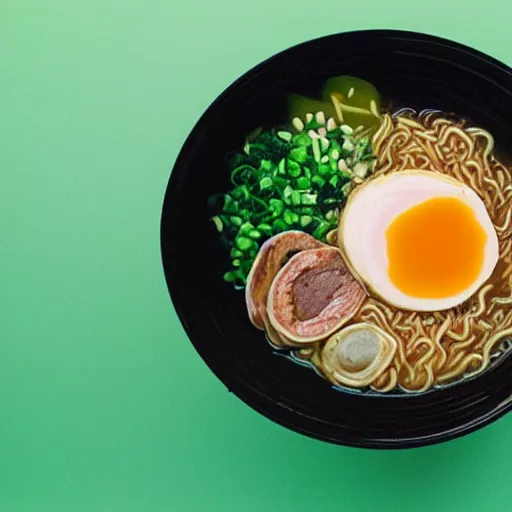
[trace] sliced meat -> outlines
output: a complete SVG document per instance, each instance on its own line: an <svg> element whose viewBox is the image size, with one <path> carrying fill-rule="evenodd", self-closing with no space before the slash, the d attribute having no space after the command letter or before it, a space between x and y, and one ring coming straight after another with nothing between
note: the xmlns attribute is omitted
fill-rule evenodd
<svg viewBox="0 0 512 512"><path fill-rule="evenodd" d="M365 291L352 275L344 262L339 249L332 247L325 247L301 252L292 258L279 272L273 282L268 295L267 308L269 319L275 329L287 338L296 343L312 343L327 337L351 319L358 310L365 298Z"/></svg>
<svg viewBox="0 0 512 512"><path fill-rule="evenodd" d="M265 329L266 306L268 291L274 278L281 268L294 256L304 250L326 247L326 245L306 233L293 230L276 235L265 242L262 246L254 262L248 277L246 287L246 303L250 320L259 329Z"/></svg>

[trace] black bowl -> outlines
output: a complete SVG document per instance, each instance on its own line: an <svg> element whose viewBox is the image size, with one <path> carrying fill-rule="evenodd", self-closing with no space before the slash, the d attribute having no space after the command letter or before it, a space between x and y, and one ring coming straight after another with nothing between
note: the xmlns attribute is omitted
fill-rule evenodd
<svg viewBox="0 0 512 512"><path fill-rule="evenodd" d="M278 54L247 72L218 97L201 118L186 141L173 170L166 193L161 220L161 250L167 284L178 315L191 341L207 364L228 389L253 408L278 423L303 434L337 444L378 448L406 448L436 443L466 434L491 422L509 411L512 405L512 357L481 376L465 383L416 395L369 396L337 390L310 369L299 365L273 350L266 342L263 334L251 325L247 316L243 294L222 280L223 272L229 269L229 259L209 218L207 200L210 194L228 191L229 171L225 161L227 153L241 150L246 134L258 125L270 126L283 120L284 93L294 91L306 94L316 92L329 76L349 74L368 80L378 88L384 100L398 105L439 109L458 113L490 131L495 137L498 149L512 139L512 72L507 66L473 49L440 38L408 32L380 30L353 32L329 36L301 44Z"/></svg>

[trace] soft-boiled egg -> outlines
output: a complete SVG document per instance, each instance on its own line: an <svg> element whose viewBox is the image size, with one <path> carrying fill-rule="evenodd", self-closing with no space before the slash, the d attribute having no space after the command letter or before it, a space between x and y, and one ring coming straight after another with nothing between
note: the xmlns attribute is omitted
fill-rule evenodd
<svg viewBox="0 0 512 512"><path fill-rule="evenodd" d="M429 171L407 170L375 178L362 185L351 195L340 220L338 242L348 265L372 292L387 302L399 308L418 311L436 311L448 309L462 303L472 296L491 275L498 261L499 249L497 234L484 204L475 191L452 177Z"/></svg>

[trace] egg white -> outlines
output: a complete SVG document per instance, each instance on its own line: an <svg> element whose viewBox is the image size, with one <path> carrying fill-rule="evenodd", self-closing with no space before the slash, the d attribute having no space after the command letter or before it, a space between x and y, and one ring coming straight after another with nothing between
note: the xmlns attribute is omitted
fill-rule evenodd
<svg viewBox="0 0 512 512"><path fill-rule="evenodd" d="M372 292L387 302L401 309L417 311L438 311L448 309L463 303L473 295L491 275L498 261L499 255L499 247L497 234L484 204L475 191L456 179L439 173L417 170L406 170L373 179L356 189L349 199L340 220L338 236L340 248L350 268L367 286ZM409 209L430 199L439 197L448 197L460 199L472 209L478 221L487 234L487 239L484 251L484 262L478 276L468 288L458 294L443 298L421 298L409 296L397 288L392 282L388 273L387 243L385 234L388 227L398 215Z"/></svg>

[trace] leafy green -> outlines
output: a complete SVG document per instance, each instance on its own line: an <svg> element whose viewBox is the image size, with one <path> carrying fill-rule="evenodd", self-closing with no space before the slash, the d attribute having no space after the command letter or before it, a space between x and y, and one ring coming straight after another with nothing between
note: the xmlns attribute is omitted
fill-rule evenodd
<svg viewBox="0 0 512 512"><path fill-rule="evenodd" d="M351 168L363 160L371 167L373 157L371 145L368 139L357 139L349 127L343 125L331 131L321 140L313 141L308 131L319 127L314 118L309 124L305 122L305 130L295 135L288 131L275 129L264 131L246 142L244 153L238 154L231 160L231 181L234 187L226 194L213 196L209 200L209 204L215 211L212 219L230 253L233 267L224 277L226 281L241 287L245 284L250 269L260 247L270 237L286 230L299 229L323 241L330 230L337 225L339 213L344 204L353 177ZM338 160L344 159L349 165Z"/></svg>

